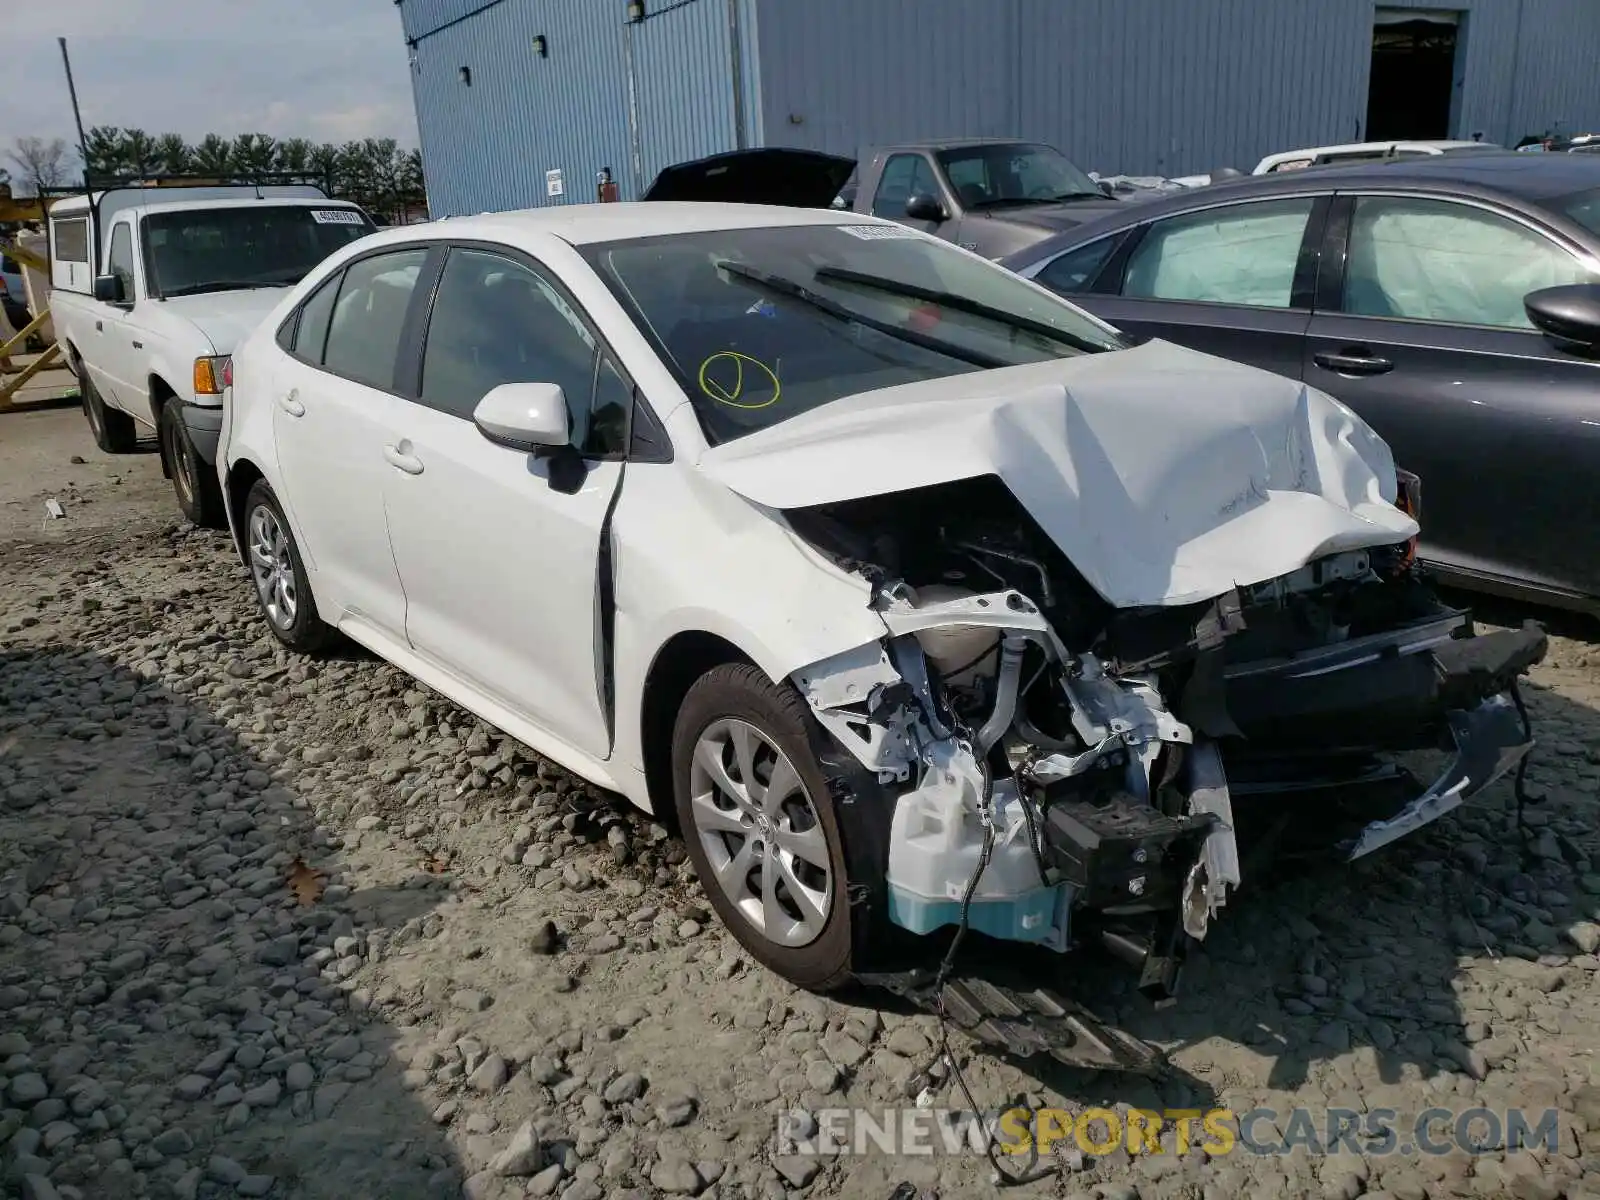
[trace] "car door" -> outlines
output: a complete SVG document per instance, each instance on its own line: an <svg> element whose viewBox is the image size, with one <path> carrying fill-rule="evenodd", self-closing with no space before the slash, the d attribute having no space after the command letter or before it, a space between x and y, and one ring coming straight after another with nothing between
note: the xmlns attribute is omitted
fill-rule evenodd
<svg viewBox="0 0 1600 1200"><path fill-rule="evenodd" d="M1556 591L1600 595L1600 558L1593 551L1600 504L1600 363L1564 351L1533 329L1523 308L1523 297L1533 289L1599 278L1589 257L1523 216L1473 200L1400 194L1343 195L1330 218L1315 313L1307 333L1305 379L1351 406L1389 442L1398 463L1423 479L1423 556L1452 572L1508 579Z"/></svg>
<svg viewBox="0 0 1600 1200"><path fill-rule="evenodd" d="M134 320L137 298L132 219L125 217L114 222L110 232L104 274L115 276L121 281L124 299L119 303L93 301L92 349L86 356L97 390L113 407L129 413L149 424L151 420L147 389L138 378L137 364L142 361Z"/></svg>
<svg viewBox="0 0 1600 1200"><path fill-rule="evenodd" d="M276 406L273 416L281 500L294 524L302 551L309 557L318 576L317 596L323 619L335 625L350 621L372 627L385 637L404 642L406 602L390 546L382 493L390 468L384 454L395 439L395 373L405 321L429 250L422 246L360 257L325 282L302 303L293 324L279 333L291 350L278 358L272 385Z"/></svg>
<svg viewBox="0 0 1600 1200"><path fill-rule="evenodd" d="M608 756L611 737L600 690L603 667L599 572L601 530L620 482L631 392L577 304L549 270L504 247L461 245L450 248L436 288L417 374L403 402L383 488L394 555L407 598L407 635L414 650L500 704L594 758ZM560 384L568 401L573 443L568 451L536 456L489 442L476 428L471 414L491 388L510 381Z"/></svg>
<svg viewBox="0 0 1600 1200"><path fill-rule="evenodd" d="M917 152L903 152L891 155L884 164L871 207L872 215L911 226L947 240L953 240L960 223L952 217L939 221L913 219L907 215L907 204L913 197L930 196L950 212L950 198L945 194L934 166L924 154Z"/></svg>
<svg viewBox="0 0 1600 1200"><path fill-rule="evenodd" d="M1215 204L1163 217L1136 227L1119 241L1103 267L1090 271L1094 259L1086 246L1064 265L1052 258L1036 270L1040 282L1065 292L1070 280L1087 276L1094 281L1072 299L1125 332L1159 338L1295 378L1301 377L1304 333L1310 321L1316 257L1328 196L1300 195Z"/></svg>

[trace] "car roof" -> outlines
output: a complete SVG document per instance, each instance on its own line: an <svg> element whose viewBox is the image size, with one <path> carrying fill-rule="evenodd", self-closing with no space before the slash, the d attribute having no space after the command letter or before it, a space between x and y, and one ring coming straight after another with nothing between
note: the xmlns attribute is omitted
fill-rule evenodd
<svg viewBox="0 0 1600 1200"><path fill-rule="evenodd" d="M735 203L658 202L589 203L444 218L420 225L398 227L371 235L385 242L448 238L480 238L493 241L513 241L526 236L552 235L575 245L635 238L760 227L891 223L862 214L826 208L808 209Z"/></svg>
<svg viewBox="0 0 1600 1200"><path fill-rule="evenodd" d="M1003 264L1017 269L1064 247L1089 242L1102 233L1126 225L1141 224L1154 217L1238 198L1321 190L1349 190L1395 188L1536 203L1600 187L1600 156L1557 154L1520 154L1505 150L1487 150L1481 154L1462 153L1309 167L1294 171L1230 179L1199 188L1142 201L1133 211L1102 216L1004 258Z"/></svg>

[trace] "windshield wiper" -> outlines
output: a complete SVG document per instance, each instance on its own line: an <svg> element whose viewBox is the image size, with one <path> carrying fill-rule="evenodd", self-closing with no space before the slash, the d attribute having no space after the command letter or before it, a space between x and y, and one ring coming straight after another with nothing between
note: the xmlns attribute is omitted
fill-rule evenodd
<svg viewBox="0 0 1600 1200"><path fill-rule="evenodd" d="M1044 322L1010 313L947 291L924 288L917 285L866 274L843 268L821 267L815 271L815 278L850 284L930 303L1013 327L1077 349L1088 354L1113 349L1114 345L1097 343Z"/></svg>
<svg viewBox="0 0 1600 1200"><path fill-rule="evenodd" d="M736 277L751 281L775 293L797 300L839 321L864 327L930 351L961 360L983 369L992 369L1008 365L1004 360L976 351L966 349L933 337L858 313L819 294L794 281L730 261L720 261L714 264L716 268Z"/></svg>
<svg viewBox="0 0 1600 1200"><path fill-rule="evenodd" d="M169 298L218 291L243 290L279 286L275 283L265 282L258 280L222 280L186 285L182 287L162 290L162 298Z"/></svg>

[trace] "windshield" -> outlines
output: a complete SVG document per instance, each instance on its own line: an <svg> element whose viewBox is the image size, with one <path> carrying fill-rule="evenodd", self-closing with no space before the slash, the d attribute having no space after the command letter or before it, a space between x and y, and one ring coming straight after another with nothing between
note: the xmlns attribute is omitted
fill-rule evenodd
<svg viewBox="0 0 1600 1200"><path fill-rule="evenodd" d="M152 294L169 297L240 288L293 285L333 251L375 230L362 211L347 207L257 204L156 213L143 222Z"/></svg>
<svg viewBox="0 0 1600 1200"><path fill-rule="evenodd" d="M1555 207L1567 216L1594 234L1600 237L1600 188L1567 196L1556 202Z"/></svg>
<svg viewBox="0 0 1600 1200"><path fill-rule="evenodd" d="M1008 272L902 226L820 224L704 232L599 243L579 248L674 371L693 403L708 440L714 444L748 434L850 394L988 369L1120 348L1118 339L1079 310Z"/></svg>
<svg viewBox="0 0 1600 1200"><path fill-rule="evenodd" d="M964 207L970 209L1012 204L1056 202L1087 198L1104 199L1104 194L1089 176L1052 147L1038 144L1003 143L974 145L941 151L936 156Z"/></svg>

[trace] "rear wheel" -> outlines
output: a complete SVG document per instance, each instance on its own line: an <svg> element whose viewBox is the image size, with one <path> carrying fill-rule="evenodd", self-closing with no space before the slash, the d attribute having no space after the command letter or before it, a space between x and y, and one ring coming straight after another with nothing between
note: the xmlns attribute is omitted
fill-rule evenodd
<svg viewBox="0 0 1600 1200"><path fill-rule="evenodd" d="M79 372L82 407L98 448L107 453L129 453L137 447L137 434L134 420L124 412L107 408L89 376L88 371L80 365Z"/></svg>
<svg viewBox="0 0 1600 1200"><path fill-rule="evenodd" d="M322 649L332 638L334 631L320 619L299 552L281 508L269 484L259 479L247 495L242 518L247 560L261 611L274 635L291 650L308 653Z"/></svg>
<svg viewBox="0 0 1600 1200"><path fill-rule="evenodd" d="M184 424L180 402L170 398L162 407L158 421L161 453L168 468L179 508L191 522L204 528L225 528L226 514L219 480L214 469L202 460Z"/></svg>
<svg viewBox="0 0 1600 1200"><path fill-rule="evenodd" d="M676 721L672 745L674 796L686 847L710 902L725 925L757 960L800 987L822 992L848 982L852 963L852 932L844 851L827 784L811 739L821 736L799 696L746 663L714 667L688 691Z"/></svg>

